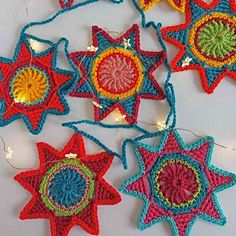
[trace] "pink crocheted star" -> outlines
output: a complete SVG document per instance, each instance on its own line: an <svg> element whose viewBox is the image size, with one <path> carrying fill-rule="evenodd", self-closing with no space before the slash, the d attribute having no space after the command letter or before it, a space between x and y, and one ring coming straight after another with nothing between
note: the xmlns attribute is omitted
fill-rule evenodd
<svg viewBox="0 0 236 236"><path fill-rule="evenodd" d="M173 232L174 236L185 236L189 235L191 228L197 217L199 217L210 222L222 225L226 224L226 220L216 198L216 193L236 184L236 177L235 175L219 169L210 164L214 143L213 138L209 137L204 138L191 145L185 145L179 135L176 131L165 131L160 134L164 134L162 139L158 147L151 146L137 141L133 141L134 150L139 162L140 173L126 181L121 187L121 191L130 195L135 196L144 200L145 204L139 223L139 229L143 230L158 222L169 221ZM158 134L153 136L160 136L159 132Z"/></svg>

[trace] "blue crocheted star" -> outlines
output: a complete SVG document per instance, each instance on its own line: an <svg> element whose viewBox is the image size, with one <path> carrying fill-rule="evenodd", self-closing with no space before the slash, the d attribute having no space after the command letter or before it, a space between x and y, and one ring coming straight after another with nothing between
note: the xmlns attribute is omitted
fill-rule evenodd
<svg viewBox="0 0 236 236"><path fill-rule="evenodd" d="M87 48L87 52L73 52L70 57L78 67L81 73L81 77L77 86L70 96L94 98L95 118L96 121L101 120L107 116L113 110L118 109L124 116L128 123L132 123L136 122L140 100L140 98L152 99L159 100L164 98L164 92L158 84L153 75L153 71L165 60L165 51L155 52L144 51L140 49L139 29L137 25L133 25L125 34L115 40L103 30L95 25L92 29L93 45Z"/></svg>
<svg viewBox="0 0 236 236"><path fill-rule="evenodd" d="M171 130L145 136L137 141L133 141L133 145L136 156L138 160L140 170L138 174L126 181L121 187L121 191L144 200L145 204L139 222L139 229L143 230L157 223L168 220L175 236L185 236L189 235L193 224L198 217L210 222L220 225L226 224L226 219L219 205L216 197L216 193L232 186L236 184L236 175L219 169L210 164L213 150L214 142L213 138L209 137L204 138L191 145L185 145L176 130ZM156 147L141 142L142 140L151 137L161 137L160 144Z"/></svg>
<svg viewBox="0 0 236 236"><path fill-rule="evenodd" d="M0 58L0 72L1 76L0 87L0 101L2 104L0 112L0 126L5 126L17 119L22 119L31 133L37 134L41 131L47 115L48 113L58 115L63 115L69 113L69 108L64 96L66 94L70 92L68 89L75 80L75 73L65 70L60 69L56 66L57 52L57 44L28 35L22 35L17 45L13 59ZM33 39L49 46L49 48L45 51L40 53L35 52L32 45L28 41Z"/></svg>
<svg viewBox="0 0 236 236"><path fill-rule="evenodd" d="M168 27L162 29L162 34L164 39L180 48L180 51L174 59L171 64L172 69L176 71L181 71L191 69L195 69L199 70L203 88L208 93L212 93L216 87L224 77L228 76L235 80L236 80L236 23L235 19L236 15L236 2L232 0L214 0L209 6L201 0L194 0L189 2L189 6L187 8L186 23L181 25Z"/></svg>

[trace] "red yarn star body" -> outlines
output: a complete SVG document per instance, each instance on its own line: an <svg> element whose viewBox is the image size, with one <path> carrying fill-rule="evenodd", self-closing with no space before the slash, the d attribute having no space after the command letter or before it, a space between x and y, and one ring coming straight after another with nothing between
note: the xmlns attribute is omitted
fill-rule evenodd
<svg viewBox="0 0 236 236"><path fill-rule="evenodd" d="M0 58L0 72L1 76L0 87L0 98L3 104L1 108L0 126L4 126L19 118L23 119L30 132L37 135L41 130L46 118L47 113L62 115L69 112L69 108L63 96L66 92L65 87L70 83L73 78L73 74L68 71L56 68L55 64L56 50L56 45L52 45L49 49L42 53L36 54L28 43L24 38L20 40L17 46L15 54L13 59Z"/></svg>
<svg viewBox="0 0 236 236"><path fill-rule="evenodd" d="M75 134L66 145L62 151L57 151L52 147L45 143L39 143L37 144L40 161L40 166L38 170L29 171L18 174L15 178L19 183L31 193L33 197L20 214L20 219L32 219L41 218L50 219L52 236L66 236L74 225L79 225L89 233L95 235L99 234L99 229L97 211L97 205L112 205L122 201L117 191L110 186L103 178L103 176L110 166L113 159L108 153L104 152L97 154L86 155L82 136Z"/></svg>

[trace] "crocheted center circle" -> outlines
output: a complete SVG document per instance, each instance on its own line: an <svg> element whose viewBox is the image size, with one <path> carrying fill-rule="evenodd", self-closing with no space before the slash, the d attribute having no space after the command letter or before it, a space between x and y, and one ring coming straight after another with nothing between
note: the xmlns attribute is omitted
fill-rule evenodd
<svg viewBox="0 0 236 236"><path fill-rule="evenodd" d="M181 159L170 159L165 161L164 161L156 171L153 178L154 184L154 188L156 193L160 198L168 207L175 208L181 208L189 206L193 204L200 194L202 189L199 171L192 165L185 161Z"/></svg>
<svg viewBox="0 0 236 236"><path fill-rule="evenodd" d="M11 82L11 93L15 101L22 104L27 105L34 105L42 103L44 101L49 89L49 83L47 74L42 70L33 66L28 66L30 67L23 67L18 70L15 75L12 81Z"/></svg>
<svg viewBox="0 0 236 236"><path fill-rule="evenodd" d="M58 215L63 216L70 216L78 213L85 208L93 197L95 184L93 178L94 174L84 165L77 160L68 159L62 162L58 163L51 167L44 177L40 185L40 191L41 197L44 203L47 207Z"/></svg>
<svg viewBox="0 0 236 236"><path fill-rule="evenodd" d="M195 23L194 27L191 29L190 33L189 42L191 46L191 50L198 59L202 61L211 66L220 67L224 65L233 65L236 61L236 18L231 18L230 15L222 13L213 13L203 17Z"/></svg>
<svg viewBox="0 0 236 236"><path fill-rule="evenodd" d="M142 64L140 60L132 51L126 50L122 48L108 48L99 55L94 61L92 72L92 80L96 90L100 93L105 97L113 99L124 99L133 95L140 90L143 82L143 68Z"/></svg>

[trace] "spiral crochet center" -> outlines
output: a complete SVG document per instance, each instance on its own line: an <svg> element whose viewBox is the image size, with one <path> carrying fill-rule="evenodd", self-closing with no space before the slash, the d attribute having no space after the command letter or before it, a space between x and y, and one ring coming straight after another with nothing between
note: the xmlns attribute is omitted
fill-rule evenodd
<svg viewBox="0 0 236 236"><path fill-rule="evenodd" d="M132 95L136 92L140 90L143 80L142 70L143 70L141 61L136 57L132 51L126 50L122 48L109 48L104 51L95 59L92 70L92 80L96 90L100 92L104 97L115 99L124 99Z"/></svg>
<svg viewBox="0 0 236 236"><path fill-rule="evenodd" d="M84 165L77 160L68 159L62 162L58 163L51 167L44 177L40 185L40 191L41 197L46 206L51 210L56 212L59 215L66 216L70 216L78 213L83 209L89 204L91 198L93 197L95 184L93 178L94 174Z"/></svg>
<svg viewBox="0 0 236 236"><path fill-rule="evenodd" d="M176 160L166 160L158 169L155 175L154 180L154 184L156 192L165 203L171 207L182 206L180 207L186 206L192 203L196 199L199 194L201 189L200 178L198 171L192 166L188 163L178 159Z"/></svg>
<svg viewBox="0 0 236 236"><path fill-rule="evenodd" d="M28 66L30 67L23 67L19 69L18 70L13 79L11 82L11 93L15 101L16 101L22 104L29 105L33 105L38 104L44 101L45 98L49 89L49 84L47 74L42 70L32 66Z"/></svg>
<svg viewBox="0 0 236 236"><path fill-rule="evenodd" d="M215 12L210 15L205 16L199 19L194 25L190 32L189 41L190 47L191 45L191 50L198 59L202 61L211 66L220 67L226 64L231 65L236 62L236 22L235 18L232 18L227 14Z"/></svg>

